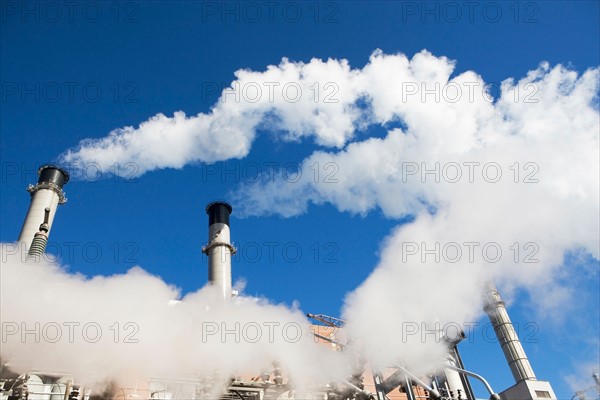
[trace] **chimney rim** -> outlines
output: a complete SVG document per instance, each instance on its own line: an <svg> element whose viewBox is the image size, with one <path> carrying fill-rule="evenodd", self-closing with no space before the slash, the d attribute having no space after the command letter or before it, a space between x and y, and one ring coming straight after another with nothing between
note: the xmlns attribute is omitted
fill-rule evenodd
<svg viewBox="0 0 600 400"><path fill-rule="evenodd" d="M48 163L39 167L37 173L38 173L38 177L41 176L42 171L46 170L47 169L53 169L57 170L63 174L65 178L64 183L65 184L69 181L70 177L70 175L65 168L53 163Z"/></svg>
<svg viewBox="0 0 600 400"><path fill-rule="evenodd" d="M218 201L213 201L207 204L206 209L206 213L208 214L210 213L209 209L215 205L221 205L226 207L230 215L232 212L232 207L228 202L217 200Z"/></svg>

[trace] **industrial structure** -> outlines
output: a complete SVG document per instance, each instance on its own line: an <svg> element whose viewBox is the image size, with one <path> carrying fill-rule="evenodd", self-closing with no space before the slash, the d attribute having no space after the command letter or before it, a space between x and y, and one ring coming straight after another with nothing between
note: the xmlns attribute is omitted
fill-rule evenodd
<svg viewBox="0 0 600 400"><path fill-rule="evenodd" d="M228 203L222 202L212 202L206 206L206 212L209 218L208 241L207 245L202 248L202 252L208 256L208 280L210 284L219 288L224 301L227 301L232 295L231 255L235 254L236 250L231 244L230 236L229 217L232 211L232 207Z"/></svg>
<svg viewBox="0 0 600 400"><path fill-rule="evenodd" d="M66 170L56 165L49 164L41 166L38 170L38 174L39 178L37 184L29 186L27 190L31 196L31 203L18 239L19 244L26 246L27 251L32 243L34 237L40 230L40 224L45 224L44 231L47 238L51 230L58 206L67 202L63 187L69 180L69 175Z"/></svg>
<svg viewBox="0 0 600 400"><path fill-rule="evenodd" d="M532 368L512 323L510 319L503 300L493 282L488 282L485 293L484 310L487 314L494 328L499 344L500 344L515 381L515 385L505 390L502 394L505 399L557 399L549 382L537 380Z"/></svg>
<svg viewBox="0 0 600 400"><path fill-rule="evenodd" d="M479 380L487 389L491 400L530 400L557 399L549 382L537 380L509 317L501 296L493 283L489 282L484 295L485 310L491 321L515 381L515 385L497 394L483 377L464 368L458 347L465 334L453 338L439 337L446 342L448 350L446 364L442 369L426 376L418 376L406 368L399 359L396 365L378 366L357 360L355 372L342 381L321 384L308 388L292 388L284 372L276 364L271 371L256 371L246 377L232 377L229 386L220 396L221 400L413 400L421 399L476 400L471 385L472 380ZM68 376L33 371L19 376L11 375L9 369L2 369L2 362L11 360L0 360L0 400L88 400L98 398L113 400L128 400L132 398L130 388L115 389L104 395L94 394L81 387ZM38 170L39 180L35 186L30 185L31 203L18 241L25 245L30 257L43 254L58 205L67 202L62 189L69 179L69 174L57 165L44 165ZM231 257L237 251L231 243L230 218L232 207L227 203L218 201L207 204L208 224L208 240L202 251L208 258L208 282L217 288L225 303L237 294L232 290ZM175 381L149 380L145 388L135 388L137 400L209 399L211 384L205 380L183 379ZM340 342L332 333L344 329L344 320L319 314L307 314L314 322L312 331L319 344L330 346L333 351L353 351L350 343Z"/></svg>

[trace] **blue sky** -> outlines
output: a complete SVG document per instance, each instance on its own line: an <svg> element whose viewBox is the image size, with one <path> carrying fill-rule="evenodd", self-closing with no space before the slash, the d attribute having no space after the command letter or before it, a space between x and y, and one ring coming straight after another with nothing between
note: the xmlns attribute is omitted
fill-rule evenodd
<svg viewBox="0 0 600 400"><path fill-rule="evenodd" d="M16 241L29 202L25 187L36 180L35 170L41 163L52 161L84 139L105 137L113 128L136 126L159 112L171 117L179 109L190 115L209 112L225 86L235 79L234 72L241 69L261 71L287 57L290 61L309 63L312 58L347 59L352 68L363 68L376 48L386 54L405 53L409 58L424 49L456 61L453 77L472 69L486 82L498 83L509 77L521 78L544 61L564 65L580 74L599 65L599 2L589 1L565 2L479 2L473 10L465 3L379 1L371 2L280 2L271 12L266 4L235 2L76 2L73 10L61 3L3 1L0 46L2 93L0 121L2 176L0 241ZM183 167L155 170L131 180L102 171L102 179L74 180L65 187L69 202L59 210L51 235L54 250L72 270L88 275L122 273L137 264L188 293L206 283L206 260L199 250L206 239L205 204L215 199L231 200L242 183L252 179L257 168L265 173L271 166L298 165L315 150L330 150L311 137L289 142L266 129L259 132L247 157L214 163L194 162ZM238 203L233 202L232 237L241 250L233 263L234 279L246 279L246 293L290 304L297 300L304 311L340 316L344 295L358 287L379 263L383 239L404 219L391 218L377 206L363 214L342 211L332 203L310 204L306 212L285 219L278 215L237 218ZM523 290L515 291L509 313L522 327L533 320L540 330L524 345L539 378L551 381L559 398L570 398L573 392L564 377L576 373L581 360L588 362L598 344L583 341L581 331L598 334L598 282L597 261L587 256L583 261L569 258L564 262L577 271L576 276L558 276L582 297L570 300L590 312L581 322L577 315L546 319L531 303L529 293ZM473 341L460 346L467 367L485 376L498 391L511 386L512 379L497 343L489 343L476 330ZM373 126L358 133L354 140L384 136L384 131ZM77 243L74 253L69 256L66 243ZM272 254L268 243L277 243Z"/></svg>

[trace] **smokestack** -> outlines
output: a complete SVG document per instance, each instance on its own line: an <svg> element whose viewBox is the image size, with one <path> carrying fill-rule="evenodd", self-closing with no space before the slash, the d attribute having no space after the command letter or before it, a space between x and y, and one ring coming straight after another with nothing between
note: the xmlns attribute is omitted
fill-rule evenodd
<svg viewBox="0 0 600 400"><path fill-rule="evenodd" d="M231 257L237 250L230 244L230 238L229 217L232 211L232 207L228 203L218 201L207 204L206 211L209 217L208 244L202 248L202 252L208 256L208 280L210 284L219 288L223 297L224 301L228 301L232 295Z"/></svg>
<svg viewBox="0 0 600 400"><path fill-rule="evenodd" d="M496 335L512 373L516 383L523 381L536 380L536 377L506 310L505 305L494 283L489 281L486 288L484 310L487 314L494 328Z"/></svg>
<svg viewBox="0 0 600 400"><path fill-rule="evenodd" d="M38 170L39 179L37 185L29 185L27 190L31 195L31 203L17 242L23 243L29 248L41 224L46 222L46 237L49 235L58 204L64 204L67 200L62 189L69 179L69 175L65 169L55 165L48 164L41 166ZM46 220L45 217L45 208L50 209Z"/></svg>

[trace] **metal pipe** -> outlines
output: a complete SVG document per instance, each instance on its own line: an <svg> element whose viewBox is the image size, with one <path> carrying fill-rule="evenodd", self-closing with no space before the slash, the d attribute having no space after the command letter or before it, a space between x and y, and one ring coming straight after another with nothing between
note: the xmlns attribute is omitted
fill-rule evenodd
<svg viewBox="0 0 600 400"><path fill-rule="evenodd" d="M381 371L374 369L372 371L378 400L385 400L390 398L386 395L391 392L394 388L399 387L403 388L406 396L408 400L415 400L415 395L409 378L400 370L398 370L384 380Z"/></svg>
<svg viewBox="0 0 600 400"><path fill-rule="evenodd" d="M44 254L48 239L48 221L50 212L50 208L47 207L45 210L44 221L39 227L39 231L35 234L28 252L28 258L38 261L43 254Z"/></svg>
<svg viewBox="0 0 600 400"><path fill-rule="evenodd" d="M395 367L401 370L407 375L415 382L427 390L433 398L439 399L441 396L439 392L435 389L425 383L412 373L402 366L396 363Z"/></svg>
<svg viewBox="0 0 600 400"><path fill-rule="evenodd" d="M370 392L360 388L347 380L342 380L342 382L357 392L365 395L368 397L373 397L373 394Z"/></svg>
<svg viewBox="0 0 600 400"><path fill-rule="evenodd" d="M463 383L463 386L466 391L466 397L469 399L475 399L474 393L467 376L461 374L461 379ZM459 368L464 369L464 364L460 355L458 347L454 346L452 350L453 356L451 354L455 366Z"/></svg>
<svg viewBox="0 0 600 400"><path fill-rule="evenodd" d="M456 394L456 398L465 398L471 400L475 398L473 395L472 390L465 376L459 373L456 369L448 368L444 368L443 372L448 389L452 393ZM454 345L449 351L447 358L448 364L460 368L464 368L458 358L458 348ZM461 396L458 396L460 392Z"/></svg>
<svg viewBox="0 0 600 400"><path fill-rule="evenodd" d="M516 383L527 380L537 380L535 375L512 323L508 315L505 304L494 283L492 281L487 282L484 300L484 310L487 314L493 326L497 337Z"/></svg>
<svg viewBox="0 0 600 400"><path fill-rule="evenodd" d="M232 207L228 203L218 201L207 204L206 211L209 217L208 244L202 248L202 252L208 256L208 280L211 285L219 288L224 301L228 301L232 295L231 257L237 250L230 244L230 236L229 217L232 211Z"/></svg>
<svg viewBox="0 0 600 400"><path fill-rule="evenodd" d="M46 207L50 209L47 223L48 227L47 234L49 235L58 205L64 204L67 200L62 189L69 179L69 175L66 170L56 165L49 164L41 166L38 170L39 179L37 185L29 185L27 190L31 195L31 202L21 231L18 240L23 245L29 247L39 229L40 223L44 219Z"/></svg>
<svg viewBox="0 0 600 400"><path fill-rule="evenodd" d="M451 369L461 373L465 375L470 376L481 381L484 385L490 394L490 399L493 400L500 400L500 399L499 395L495 393L487 381L481 376L475 373L462 369L450 364L448 364L445 368Z"/></svg>
<svg viewBox="0 0 600 400"><path fill-rule="evenodd" d="M382 378L381 386L383 391L387 394L395 388L402 384L402 383L406 378L404 374L401 371L397 370L385 379Z"/></svg>
<svg viewBox="0 0 600 400"><path fill-rule="evenodd" d="M338 341L316 333L315 332L311 332L316 338L321 339L337 346L338 346L343 349L347 345L342 344Z"/></svg>
<svg viewBox="0 0 600 400"><path fill-rule="evenodd" d="M464 387L460 374L456 371L449 368L445 368L443 373L449 392L456 394L457 398L459 397L459 393L461 393L463 399L466 395L467 391ZM449 397L454 397L450 395Z"/></svg>
<svg viewBox="0 0 600 400"><path fill-rule="evenodd" d="M403 381L402 386L404 387L407 398L407 400L415 400L416 398L412 385L409 379L410 378L405 377Z"/></svg>
<svg viewBox="0 0 600 400"><path fill-rule="evenodd" d="M308 313L305 315L309 318L314 319L328 326L337 328L342 327L345 323L345 321L341 319L322 314L314 314Z"/></svg>
<svg viewBox="0 0 600 400"><path fill-rule="evenodd" d="M69 394L70 394L73 383L71 380L68 380L66 385L65 387L65 391L63 400L68 400L69 398Z"/></svg>
<svg viewBox="0 0 600 400"><path fill-rule="evenodd" d="M383 384L384 382L382 372L374 368L372 370L373 380L374 378L374 384L377 397L377 400L389 400L387 396L386 395L385 389Z"/></svg>

